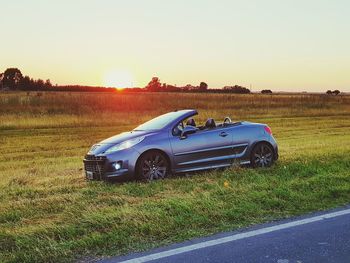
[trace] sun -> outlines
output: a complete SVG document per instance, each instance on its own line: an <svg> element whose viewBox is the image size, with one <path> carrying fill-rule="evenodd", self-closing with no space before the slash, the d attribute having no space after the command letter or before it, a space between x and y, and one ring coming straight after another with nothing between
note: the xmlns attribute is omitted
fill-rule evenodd
<svg viewBox="0 0 350 263"><path fill-rule="evenodd" d="M125 70L111 70L107 72L106 72L104 76L103 81L105 87L112 87L120 89L126 88L133 87L135 86L135 82L133 76L129 71Z"/></svg>

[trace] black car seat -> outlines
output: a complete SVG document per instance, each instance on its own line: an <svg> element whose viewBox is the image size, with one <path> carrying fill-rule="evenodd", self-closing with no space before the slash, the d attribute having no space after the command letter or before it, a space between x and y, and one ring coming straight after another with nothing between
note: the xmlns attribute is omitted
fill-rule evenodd
<svg viewBox="0 0 350 263"><path fill-rule="evenodd" d="M191 118L187 120L186 125L187 126L191 126L196 127L196 124L194 119L192 118Z"/></svg>
<svg viewBox="0 0 350 263"><path fill-rule="evenodd" d="M205 128L211 129L216 127L216 125L214 119L211 118L207 119L207 120L205 124Z"/></svg>

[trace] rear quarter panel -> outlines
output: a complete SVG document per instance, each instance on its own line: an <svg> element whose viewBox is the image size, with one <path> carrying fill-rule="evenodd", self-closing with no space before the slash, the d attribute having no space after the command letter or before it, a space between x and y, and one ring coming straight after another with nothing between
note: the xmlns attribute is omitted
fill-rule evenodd
<svg viewBox="0 0 350 263"><path fill-rule="evenodd" d="M250 159L250 155L251 151L256 144L263 141L266 141L272 144L271 137L273 137L264 130L264 124L252 123L244 122L240 125L231 128L233 140L233 146L242 145L246 146L243 152L237 155L237 158L248 161Z"/></svg>

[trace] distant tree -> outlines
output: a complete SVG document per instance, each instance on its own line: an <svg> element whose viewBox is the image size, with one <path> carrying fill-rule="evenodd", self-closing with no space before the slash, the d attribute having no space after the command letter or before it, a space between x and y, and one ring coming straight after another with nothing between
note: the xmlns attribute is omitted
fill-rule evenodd
<svg viewBox="0 0 350 263"><path fill-rule="evenodd" d="M200 82L199 89L199 91L203 91L202 92L207 90L208 88L208 84L204 82Z"/></svg>
<svg viewBox="0 0 350 263"><path fill-rule="evenodd" d="M223 87L223 90L227 92L241 94L246 94L250 93L250 90L244 87L237 85L233 86L227 86Z"/></svg>
<svg viewBox="0 0 350 263"><path fill-rule="evenodd" d="M340 94L340 91L339 90L335 90L334 89L333 94L336 95Z"/></svg>
<svg viewBox="0 0 350 263"><path fill-rule="evenodd" d="M193 86L192 84L188 84L186 85L182 87L181 86L181 90L185 92L199 90L199 87Z"/></svg>
<svg viewBox="0 0 350 263"><path fill-rule="evenodd" d="M272 94L272 91L267 89L265 89L260 92L263 94Z"/></svg>
<svg viewBox="0 0 350 263"><path fill-rule="evenodd" d="M21 90L32 90L32 84L31 80L29 76L25 76L25 77L21 79L23 80L21 80L19 85Z"/></svg>
<svg viewBox="0 0 350 263"><path fill-rule="evenodd" d="M174 85L167 85L166 87L166 91L171 92L178 92L182 91L181 88L177 87Z"/></svg>
<svg viewBox="0 0 350 263"><path fill-rule="evenodd" d="M330 91L332 90L327 90L326 94L329 95L339 95L341 92L338 90Z"/></svg>
<svg viewBox="0 0 350 263"><path fill-rule="evenodd" d="M52 86L50 79L48 79L44 82L46 83L44 84L46 89L50 89Z"/></svg>
<svg viewBox="0 0 350 263"><path fill-rule="evenodd" d="M41 79L39 79L33 82L36 84L34 84L36 88L36 90L42 90L45 86L45 84L43 80Z"/></svg>
<svg viewBox="0 0 350 263"><path fill-rule="evenodd" d="M19 69L15 68L7 68L3 74L2 84L4 87L8 87L10 89L15 89L19 88L19 84L21 81L23 77L21 72Z"/></svg>
<svg viewBox="0 0 350 263"><path fill-rule="evenodd" d="M160 91L162 86L158 77L153 77L151 81L149 82L145 88L146 90L151 91Z"/></svg>

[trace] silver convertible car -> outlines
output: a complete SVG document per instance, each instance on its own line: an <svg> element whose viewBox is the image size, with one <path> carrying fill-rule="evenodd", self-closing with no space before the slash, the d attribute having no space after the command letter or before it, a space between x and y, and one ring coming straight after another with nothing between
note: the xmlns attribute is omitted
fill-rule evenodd
<svg viewBox="0 0 350 263"><path fill-rule="evenodd" d="M270 128L264 124L245 122L232 122L228 116L221 123L217 123L210 117L203 126L198 126L193 117L198 114L196 110L178 110L157 117L139 126L133 130L114 136L92 146L84 159L85 174L88 179L95 180L106 180L113 179L122 181L132 179L152 180L165 178L170 174L196 171L217 168L227 167L233 164L249 164L253 167L270 167L278 157L278 148Z"/></svg>

